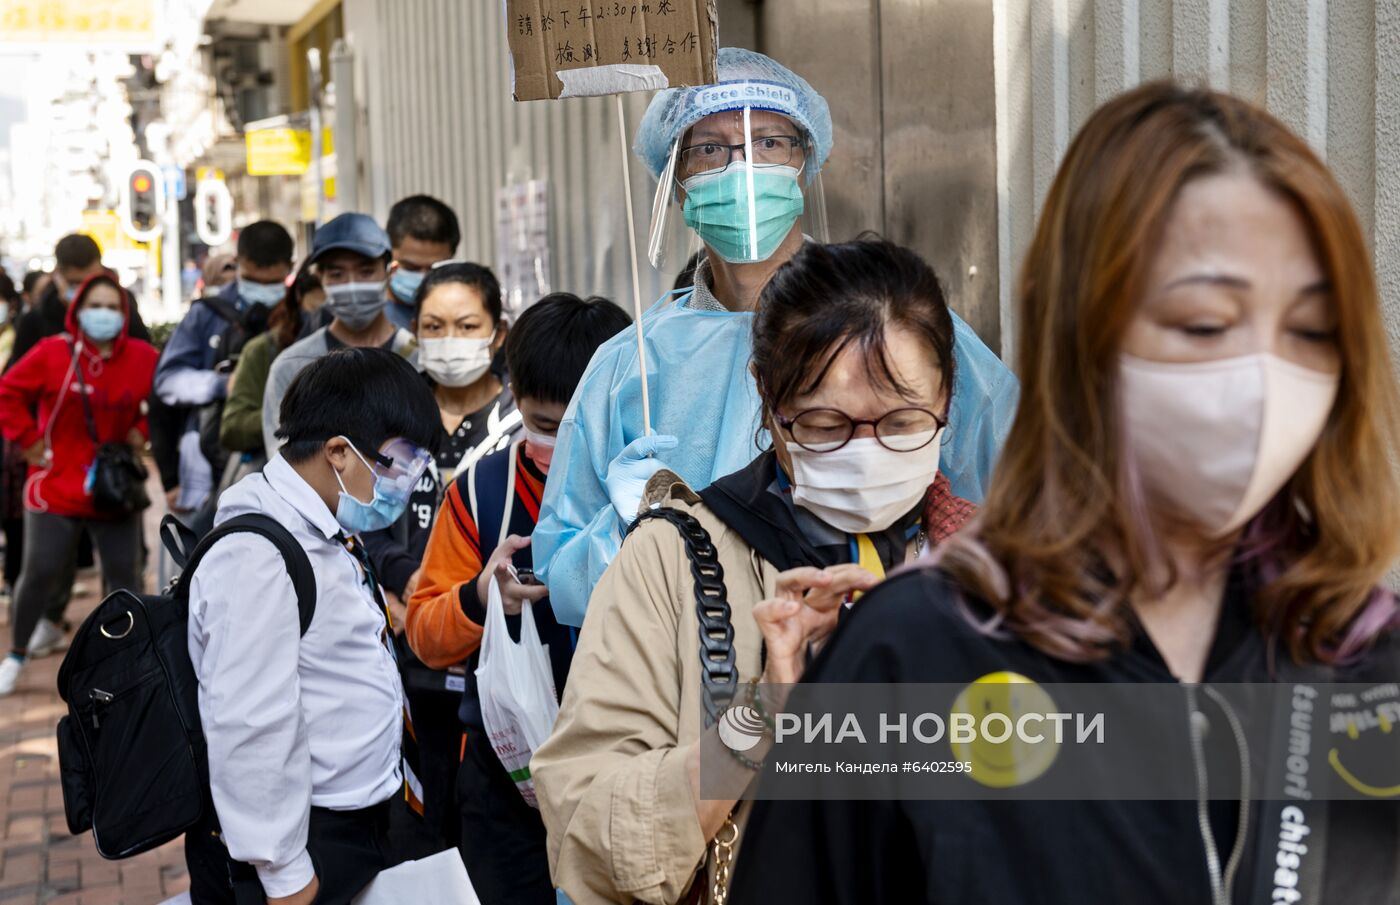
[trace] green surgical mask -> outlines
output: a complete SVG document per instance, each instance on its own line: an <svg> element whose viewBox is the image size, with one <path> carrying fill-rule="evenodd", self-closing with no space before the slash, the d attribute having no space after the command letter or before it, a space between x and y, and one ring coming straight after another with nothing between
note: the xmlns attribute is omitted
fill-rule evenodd
<svg viewBox="0 0 1400 905"><path fill-rule="evenodd" d="M685 180L684 220L716 254L729 263L747 263L766 260L772 256L803 212L804 200L800 184L800 170L789 166L750 167L745 161L736 161L721 171L700 174ZM753 217L751 221L749 186L750 172L753 186Z"/></svg>

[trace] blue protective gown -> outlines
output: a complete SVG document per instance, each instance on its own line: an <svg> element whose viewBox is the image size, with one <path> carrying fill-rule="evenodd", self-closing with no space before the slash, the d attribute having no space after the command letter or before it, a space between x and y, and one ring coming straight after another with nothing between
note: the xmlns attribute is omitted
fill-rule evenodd
<svg viewBox="0 0 1400 905"><path fill-rule="evenodd" d="M561 623L581 627L590 592L619 549L624 525L611 505L604 483L609 465L629 442L643 435L642 402L635 329L631 327L598 347L562 419L532 545L535 572L549 588L554 613ZM661 459L695 491L747 465L759 453L760 401L750 369L753 312L698 310L687 305L690 295L666 294L642 316L653 432L677 436L680 445ZM956 367L947 443L940 455L940 470L949 478L954 494L979 503L1018 403L1018 382L968 325L954 314Z"/></svg>

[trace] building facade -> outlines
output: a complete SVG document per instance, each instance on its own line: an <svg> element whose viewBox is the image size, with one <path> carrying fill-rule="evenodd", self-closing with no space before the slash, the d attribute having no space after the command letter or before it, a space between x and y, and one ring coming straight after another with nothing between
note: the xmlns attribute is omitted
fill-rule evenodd
<svg viewBox="0 0 1400 905"><path fill-rule="evenodd" d="M1010 304L1017 268L1056 166L1078 126L1101 101L1144 80L1169 77L1220 87L1264 104L1311 141L1348 189L1373 243L1394 341L1400 345L1400 3L1380 0L720 0L720 43L761 49L803 74L832 104L837 143L823 177L832 238L841 240L870 229L918 249L934 263L954 305L995 349L1009 350L1016 334ZM505 184L530 179L548 180L553 286L625 299L629 292L616 114L610 98L514 103L501 3L446 0L343 0L345 33L355 55L362 207L382 217L394 199L418 190L439 194L463 212L464 255L491 262L495 254L494 195ZM654 186L639 167L632 167L638 229L645 231ZM674 277L643 266L644 297L653 299ZM633 94L624 102L629 130L634 129L648 98Z"/></svg>

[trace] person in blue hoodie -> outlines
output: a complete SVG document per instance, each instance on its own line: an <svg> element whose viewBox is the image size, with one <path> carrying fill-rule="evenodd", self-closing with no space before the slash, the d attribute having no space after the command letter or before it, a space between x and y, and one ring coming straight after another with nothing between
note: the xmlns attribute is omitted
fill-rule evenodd
<svg viewBox="0 0 1400 905"><path fill-rule="evenodd" d="M647 480L663 467L675 472L696 492L748 464L760 451L760 403L750 366L752 321L758 296L771 275L808 241L803 225L821 219L817 179L833 145L832 123L827 103L804 79L762 54L734 48L719 50L717 84L664 90L655 96L639 128L633 150L661 182L662 211L680 204L684 221L705 246L690 289L667 294L642 316L652 433L645 433L637 338L630 330L603 344L589 365L560 425L554 460L533 539L534 562L561 622L581 627L591 590L619 549L622 533L635 517ZM955 314L955 379L943 468L955 496L979 502L1017 405L1017 379Z"/></svg>
<svg viewBox="0 0 1400 905"><path fill-rule="evenodd" d="M199 509L220 477L228 454L218 444L219 418L239 352L247 341L266 330L271 309L282 301L292 269L294 244L287 230L274 221L259 221L241 230L237 243L237 278L214 295L195 300L166 343L155 377L155 394L164 405L188 408L192 410L179 443L181 493L176 505L183 510ZM202 419L213 427L201 439Z"/></svg>

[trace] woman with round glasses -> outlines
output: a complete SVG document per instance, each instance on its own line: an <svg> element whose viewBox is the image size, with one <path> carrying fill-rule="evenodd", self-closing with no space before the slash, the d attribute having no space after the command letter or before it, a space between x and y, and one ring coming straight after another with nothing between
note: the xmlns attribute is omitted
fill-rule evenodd
<svg viewBox="0 0 1400 905"><path fill-rule="evenodd" d="M531 761L555 880L576 905L618 901L679 902L698 882L707 894L723 889L748 807L735 804L758 762L721 744L711 705L742 698L751 682L794 683L792 649L820 645L828 628L814 631L794 611L799 600L830 614L930 544L940 542L965 521L974 507L953 495L939 469L954 369L954 327L938 281L918 255L883 241L826 246L809 243L778 271L763 293L754 327L752 365L773 447L740 471L722 478L697 495L669 470L656 474L643 500L656 515L639 521L593 593L554 734ZM700 791L701 758L734 793L725 801Z"/></svg>

